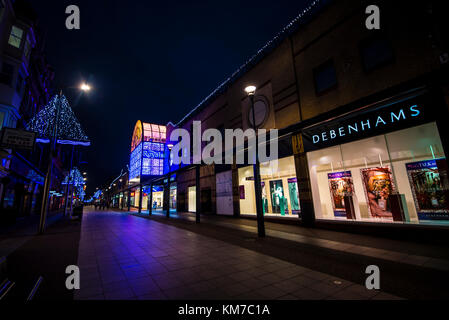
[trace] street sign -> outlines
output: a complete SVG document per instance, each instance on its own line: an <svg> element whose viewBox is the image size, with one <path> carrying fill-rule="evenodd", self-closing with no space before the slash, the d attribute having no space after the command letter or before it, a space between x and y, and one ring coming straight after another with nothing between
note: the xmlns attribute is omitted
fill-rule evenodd
<svg viewBox="0 0 449 320"><path fill-rule="evenodd" d="M18 149L24 149L33 150L36 138L36 132L26 131L21 129L11 128L4 127L1 132L1 136L0 143L1 147L5 148Z"/></svg>

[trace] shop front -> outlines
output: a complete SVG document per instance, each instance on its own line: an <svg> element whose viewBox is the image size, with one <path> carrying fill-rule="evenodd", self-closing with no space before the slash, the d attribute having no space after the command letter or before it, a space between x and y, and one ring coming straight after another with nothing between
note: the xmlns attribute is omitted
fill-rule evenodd
<svg viewBox="0 0 449 320"><path fill-rule="evenodd" d="M418 224L449 225L449 185L445 152L441 137L440 110L443 110L442 103L427 91L417 91L380 103L374 104L303 129L302 134L307 158L315 219Z"/></svg>
<svg viewBox="0 0 449 320"><path fill-rule="evenodd" d="M294 158L292 155L260 164L260 168L262 196L262 205L264 216L283 217L297 217L300 212L299 196L296 175ZM256 215L256 204L254 183L253 166L245 166L238 169L239 202L241 215Z"/></svg>
<svg viewBox="0 0 449 320"><path fill-rule="evenodd" d="M152 191L152 209L155 210L162 210L163 208L163 201L164 187L161 185L154 185Z"/></svg>

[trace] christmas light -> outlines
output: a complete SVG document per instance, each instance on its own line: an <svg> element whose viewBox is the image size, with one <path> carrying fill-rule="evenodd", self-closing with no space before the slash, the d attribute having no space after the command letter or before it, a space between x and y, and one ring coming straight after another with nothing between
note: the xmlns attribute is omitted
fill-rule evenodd
<svg viewBox="0 0 449 320"><path fill-rule="evenodd" d="M66 176L63 181L62 184L66 184L68 183L75 186L81 186L85 184L84 178L77 167L74 167L70 172L70 174L66 175ZM69 182L68 180L69 178Z"/></svg>
<svg viewBox="0 0 449 320"><path fill-rule="evenodd" d="M28 130L38 133L38 138L35 142L49 143L53 135L54 126L56 121L56 113L59 103L59 116L57 126L57 143L62 144L68 144L88 146L90 145L89 139L83 130L75 115L69 105L68 101L64 95L59 96L55 95L44 108L35 115L30 121L27 127Z"/></svg>

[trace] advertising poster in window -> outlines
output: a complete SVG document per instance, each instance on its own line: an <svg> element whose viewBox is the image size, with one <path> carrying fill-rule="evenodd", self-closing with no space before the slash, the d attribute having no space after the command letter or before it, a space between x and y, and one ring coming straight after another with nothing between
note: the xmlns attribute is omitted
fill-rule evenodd
<svg viewBox="0 0 449 320"><path fill-rule="evenodd" d="M286 198L284 196L284 192L282 182L282 180L272 180L274 181L269 181L270 183L270 188L272 205L272 209L273 213L279 213L282 215L288 214L288 206Z"/></svg>
<svg viewBox="0 0 449 320"><path fill-rule="evenodd" d="M293 214L298 214L300 213L299 194L297 184L297 179L295 176L294 178L290 178L287 180L288 184L289 194L292 213Z"/></svg>
<svg viewBox="0 0 449 320"><path fill-rule="evenodd" d="M239 188L239 198L241 199L245 199L245 189L244 185L240 185Z"/></svg>
<svg viewBox="0 0 449 320"><path fill-rule="evenodd" d="M263 180L261 183L262 196L263 214L265 215L268 211L268 202L267 195L265 187L265 183Z"/></svg>
<svg viewBox="0 0 449 320"><path fill-rule="evenodd" d="M346 217L346 210L344 200L344 196L349 195L353 195L354 188L352 176L350 171L342 171L340 172L336 172L328 173L328 177L329 185L331 196L334 215L336 217Z"/></svg>
<svg viewBox="0 0 449 320"><path fill-rule="evenodd" d="M439 159L437 160L428 160L410 163L406 164L407 173L412 191L413 197L419 220L445 220L449 219L449 211L448 192L441 168L446 165L445 159Z"/></svg>
<svg viewBox="0 0 449 320"><path fill-rule="evenodd" d="M391 169L387 166L379 167L361 169L361 174L368 206L368 210L372 218L394 219L393 218L389 201L389 196L395 191L392 176Z"/></svg>

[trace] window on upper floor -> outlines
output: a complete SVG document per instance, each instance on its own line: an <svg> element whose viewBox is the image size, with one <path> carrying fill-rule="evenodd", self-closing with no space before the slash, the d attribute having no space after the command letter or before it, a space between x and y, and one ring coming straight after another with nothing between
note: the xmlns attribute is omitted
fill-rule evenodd
<svg viewBox="0 0 449 320"><path fill-rule="evenodd" d="M12 26L10 36L8 42L11 46L13 46L17 48L20 48L23 35L23 30L20 28L16 26Z"/></svg>
<svg viewBox="0 0 449 320"><path fill-rule="evenodd" d="M0 83L2 83L11 86L12 81L14 74L14 66L6 62L3 62L2 65L0 75Z"/></svg>
<svg viewBox="0 0 449 320"><path fill-rule="evenodd" d="M336 87L337 83L336 71L334 65L333 61L334 60L330 59L313 70L314 80L315 86L315 90L317 94L321 94Z"/></svg>
<svg viewBox="0 0 449 320"><path fill-rule="evenodd" d="M369 72L377 68L385 65L393 61L394 57L393 50L390 44L386 37L379 35L374 36L363 40L360 44L360 48L362 64L365 71Z"/></svg>

